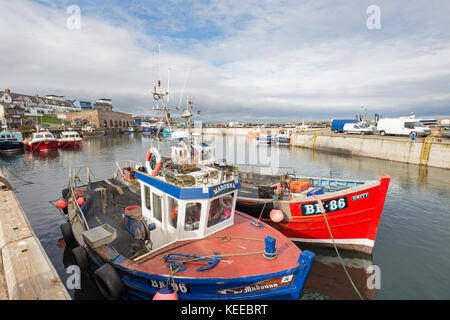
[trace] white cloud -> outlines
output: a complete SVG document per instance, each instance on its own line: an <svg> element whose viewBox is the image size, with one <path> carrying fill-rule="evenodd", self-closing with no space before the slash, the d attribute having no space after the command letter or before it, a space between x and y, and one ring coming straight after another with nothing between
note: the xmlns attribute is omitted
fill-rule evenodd
<svg viewBox="0 0 450 320"><path fill-rule="evenodd" d="M193 2L193 7L188 13L181 2L169 2L174 9L166 14L157 26L158 31L166 26L170 32L159 36L149 31L145 19L134 19L133 12L110 7L108 11L120 18L120 23L111 19L111 13L106 18L82 7L82 30L70 30L66 28L67 15L64 9L46 6L22 0L4 2L0 11L0 65L2 72L0 85L22 93L61 94L69 98L94 99L101 97L112 98L118 110L136 113L149 113L154 103L149 93L158 73L157 42L162 41L161 69L163 84L167 81L167 68L171 65L171 103L178 104L186 73L191 70L185 92L208 120L235 120L270 119L277 116L282 120L321 119L328 119L338 113L352 114L361 112L361 105L367 106L371 112L407 114L411 111L434 114L449 114L450 97L444 84L450 81L450 50L449 23L440 9L433 1L425 9L414 3L405 9L381 0L382 30L370 31L365 28L366 9L369 4L338 3L330 2L326 5L285 1L250 2L236 1L212 1L208 6ZM176 32L189 32L189 28L213 26L220 31L216 38L201 39L178 37ZM189 26L175 20L178 15L184 15L182 20L195 19ZM433 22L419 19L434 16Z"/></svg>

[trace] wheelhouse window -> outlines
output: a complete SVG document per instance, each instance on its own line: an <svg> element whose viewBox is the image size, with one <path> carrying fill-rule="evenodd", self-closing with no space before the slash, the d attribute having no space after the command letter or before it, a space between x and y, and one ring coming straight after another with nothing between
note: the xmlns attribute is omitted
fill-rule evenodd
<svg viewBox="0 0 450 320"><path fill-rule="evenodd" d="M224 196L211 201L211 204L209 213L207 227L211 227L227 219L231 216L232 206L232 198L229 196Z"/></svg>
<svg viewBox="0 0 450 320"><path fill-rule="evenodd" d="M153 193L152 193L153 211L153 217L160 222L162 221L162 212L161 199L157 194Z"/></svg>
<svg viewBox="0 0 450 320"><path fill-rule="evenodd" d="M190 202L186 204L186 210L185 219L184 230L187 231L192 231L197 230L199 229L201 213L202 206L201 203L194 203Z"/></svg>
<svg viewBox="0 0 450 320"><path fill-rule="evenodd" d="M175 228L177 227L179 207L178 204L178 200L175 199L169 196L167 198L168 202L169 214L169 225Z"/></svg>
<svg viewBox="0 0 450 320"><path fill-rule="evenodd" d="M150 192L150 188L146 186L144 186L145 200L145 204L147 209L150 210L151 210L151 203Z"/></svg>

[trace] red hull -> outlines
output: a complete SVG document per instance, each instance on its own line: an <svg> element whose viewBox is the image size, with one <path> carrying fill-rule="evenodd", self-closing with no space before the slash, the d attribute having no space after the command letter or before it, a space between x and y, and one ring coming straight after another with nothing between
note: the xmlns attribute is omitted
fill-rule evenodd
<svg viewBox="0 0 450 320"><path fill-rule="evenodd" d="M54 141L45 141L33 143L28 145L31 150L37 150L42 151L56 148L58 147L58 143L55 139Z"/></svg>
<svg viewBox="0 0 450 320"><path fill-rule="evenodd" d="M326 217L331 231L332 236L337 247L345 249L371 253L375 242L379 223L385 200L390 180L389 175L383 175L378 184L365 188L359 187L320 196L320 198L324 204L329 201L345 198L346 207L342 209L326 213ZM324 218L320 212L316 213L314 204L318 201L296 202L293 201L288 204L292 218L278 223L273 222L269 219L261 219L274 227L293 241L329 246L333 246L333 241ZM308 216L304 206L308 206L314 213ZM250 204L250 202L237 199L242 203Z"/></svg>
<svg viewBox="0 0 450 320"><path fill-rule="evenodd" d="M82 143L82 141L61 141L63 142L59 142L60 147L63 148L76 148L81 147Z"/></svg>

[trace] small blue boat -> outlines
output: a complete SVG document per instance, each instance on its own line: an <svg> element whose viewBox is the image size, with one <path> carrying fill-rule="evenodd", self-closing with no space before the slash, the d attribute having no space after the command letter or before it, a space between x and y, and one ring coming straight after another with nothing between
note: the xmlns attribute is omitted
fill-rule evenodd
<svg viewBox="0 0 450 320"><path fill-rule="evenodd" d="M23 150L24 145L23 144L23 138L21 133L19 132L12 132L4 131L0 133L0 152L3 153L9 153L16 152L22 150Z"/></svg>

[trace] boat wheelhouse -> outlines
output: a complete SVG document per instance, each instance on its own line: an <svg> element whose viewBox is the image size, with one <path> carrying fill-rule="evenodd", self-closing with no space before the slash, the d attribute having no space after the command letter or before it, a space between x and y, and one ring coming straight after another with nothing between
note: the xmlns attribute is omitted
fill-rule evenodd
<svg viewBox="0 0 450 320"><path fill-rule="evenodd" d="M290 129L280 128L276 134L275 139L275 141L279 144L285 144L289 145L291 141L291 138L292 132Z"/></svg>
<svg viewBox="0 0 450 320"><path fill-rule="evenodd" d="M53 134L48 131L44 131L46 132L37 132L33 133L31 138L30 138L25 141L29 149L33 151L37 150L42 151L48 150L50 149L54 149L58 147L58 141L54 136Z"/></svg>
<svg viewBox="0 0 450 320"><path fill-rule="evenodd" d="M63 148L69 148L80 147L83 143L83 141L78 132L74 131L64 131L66 132L61 132L59 141L59 146Z"/></svg>
<svg viewBox="0 0 450 320"><path fill-rule="evenodd" d="M0 132L0 152L4 153L8 153L20 150L23 150L23 140L22 135L20 132L16 132L2 131L4 132Z"/></svg>

